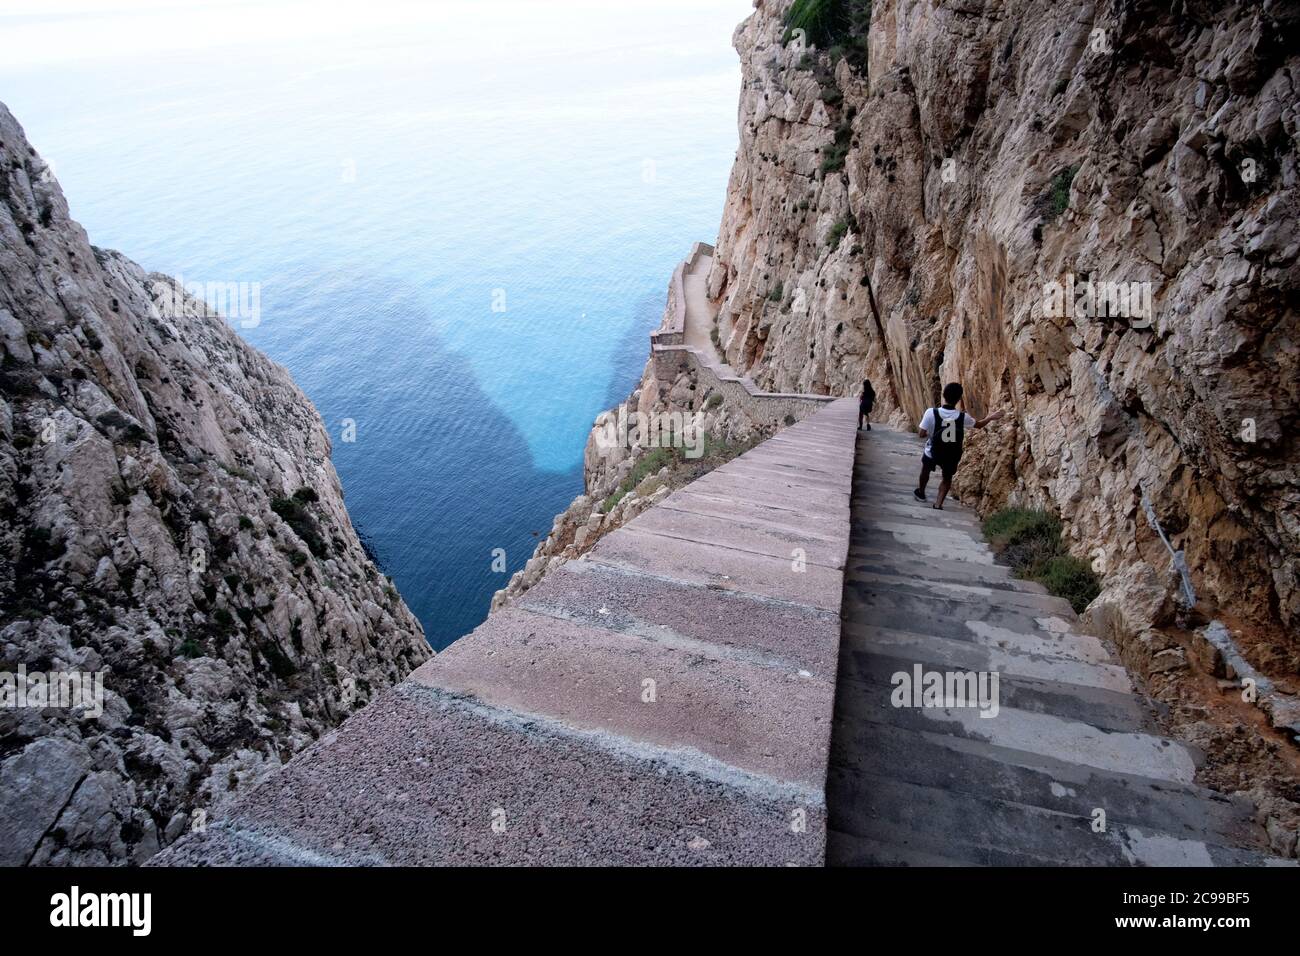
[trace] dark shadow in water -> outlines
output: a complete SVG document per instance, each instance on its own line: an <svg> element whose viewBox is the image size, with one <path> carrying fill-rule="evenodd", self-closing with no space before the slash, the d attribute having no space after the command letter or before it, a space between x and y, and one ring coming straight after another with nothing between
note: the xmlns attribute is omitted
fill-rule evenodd
<svg viewBox="0 0 1300 956"><path fill-rule="evenodd" d="M275 319L248 334L250 339L287 367L319 409L333 440L333 460L342 480L352 520L377 553L406 602L421 621L431 646L440 650L481 623L492 596L528 558L554 518L582 489L581 461L563 474L535 469L526 438L480 389L469 360L445 347L418 291L387 278L336 275L274 284L275 300L264 294L264 312ZM330 326L338 325L340 315L355 316L342 330L321 325L322 296L327 294ZM504 549L506 572L493 572L494 549ZM343 441L343 426L348 419L356 422L356 441Z"/></svg>
<svg viewBox="0 0 1300 956"><path fill-rule="evenodd" d="M634 320L617 345L611 359L612 372L604 408L609 408L622 402L639 383L645 365L650 355L650 333L657 328L662 320L666 293L662 295L646 296L635 305Z"/></svg>

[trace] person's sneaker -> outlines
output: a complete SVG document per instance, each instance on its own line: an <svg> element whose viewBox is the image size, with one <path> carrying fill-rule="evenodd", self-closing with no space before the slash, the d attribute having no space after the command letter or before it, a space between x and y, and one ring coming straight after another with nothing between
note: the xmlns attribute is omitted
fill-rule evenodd
<svg viewBox="0 0 1300 956"><path fill-rule="evenodd" d="M913 494L916 500L924 502L926 498L923 492L918 489L914 489Z"/></svg>

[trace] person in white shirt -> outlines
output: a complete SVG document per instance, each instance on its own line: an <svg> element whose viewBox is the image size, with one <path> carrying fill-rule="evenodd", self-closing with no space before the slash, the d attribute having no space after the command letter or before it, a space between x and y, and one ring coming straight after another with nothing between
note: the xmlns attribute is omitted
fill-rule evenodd
<svg viewBox="0 0 1300 956"><path fill-rule="evenodd" d="M944 404L927 410L918 427L920 436L926 438L918 487L912 492L918 501L926 501L925 492L931 472L937 467L941 470L942 478L933 508L943 511L943 503L950 489L961 456L965 428L981 428L1004 417L1004 412L996 411L980 420L955 407L962 400L963 390L959 383L949 383L943 390Z"/></svg>

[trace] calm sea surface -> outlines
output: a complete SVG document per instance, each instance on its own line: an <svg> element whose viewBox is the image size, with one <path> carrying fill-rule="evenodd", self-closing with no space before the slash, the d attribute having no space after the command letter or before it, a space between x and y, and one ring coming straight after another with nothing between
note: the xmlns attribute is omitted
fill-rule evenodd
<svg viewBox="0 0 1300 956"><path fill-rule="evenodd" d="M657 4L511 2L431 3L65 3L52 2L0 6L0 33L15 57L0 63L0 94L58 175L73 212L95 242L190 282L258 282L261 290L260 323L239 332L289 369L326 419L352 517L439 649L479 623L494 592L524 563L558 511L581 491L581 454L593 417L627 393L639 376L672 268L696 240L713 241L734 149L739 70L729 38L751 5L745 0ZM505 549L509 573L490 569L495 548ZM342 441L345 420L356 422L356 441Z"/></svg>

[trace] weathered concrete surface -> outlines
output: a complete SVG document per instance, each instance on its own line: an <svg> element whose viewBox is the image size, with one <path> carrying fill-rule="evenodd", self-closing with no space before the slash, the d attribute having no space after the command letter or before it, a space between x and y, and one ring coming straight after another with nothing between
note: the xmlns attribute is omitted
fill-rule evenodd
<svg viewBox="0 0 1300 956"><path fill-rule="evenodd" d="M563 566L299 758L204 833L191 835L154 861L160 864L821 864L825 857L825 798L848 532L857 404L849 400L837 402L697 481L603 538L586 557Z"/></svg>
<svg viewBox="0 0 1300 956"><path fill-rule="evenodd" d="M976 517L950 498L942 514L911 498L919 469L920 445L913 437L878 427L860 434L853 490L852 532L846 573L831 762L827 791L830 863L887 865L1245 865L1266 862L1267 835L1253 822L1251 805L1196 786L1197 751L1161 736L1151 711L1100 640L1077 632L1071 608L1036 585L1011 578L981 538ZM924 671L998 673L997 713L983 718L978 708L957 706L894 706L895 674L911 674L918 663Z"/></svg>

